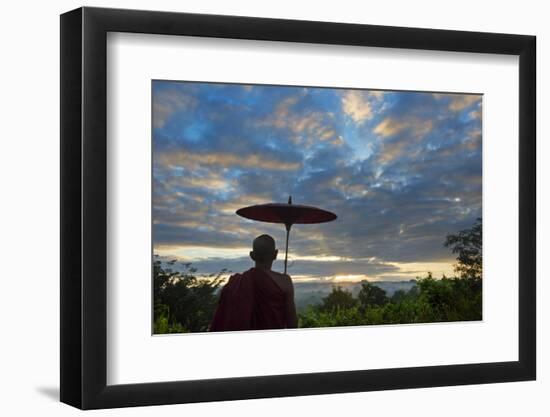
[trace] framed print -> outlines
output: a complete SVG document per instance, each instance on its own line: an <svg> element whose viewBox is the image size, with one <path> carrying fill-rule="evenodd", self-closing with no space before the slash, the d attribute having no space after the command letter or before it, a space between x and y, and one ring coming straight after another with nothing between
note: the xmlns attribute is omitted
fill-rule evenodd
<svg viewBox="0 0 550 417"><path fill-rule="evenodd" d="M82 8L61 15L61 402L86 409L532 380L536 377L535 256L535 38L530 36L240 17L93 8Z"/></svg>

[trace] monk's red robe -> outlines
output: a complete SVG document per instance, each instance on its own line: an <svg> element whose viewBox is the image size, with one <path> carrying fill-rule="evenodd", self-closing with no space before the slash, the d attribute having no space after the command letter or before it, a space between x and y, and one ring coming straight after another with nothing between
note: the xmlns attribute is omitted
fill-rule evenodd
<svg viewBox="0 0 550 417"><path fill-rule="evenodd" d="M231 276L221 292L219 303L210 326L210 331L260 330L265 329L279 329L287 327L287 297L284 292L267 273L259 269L252 268L242 274L236 274Z"/></svg>

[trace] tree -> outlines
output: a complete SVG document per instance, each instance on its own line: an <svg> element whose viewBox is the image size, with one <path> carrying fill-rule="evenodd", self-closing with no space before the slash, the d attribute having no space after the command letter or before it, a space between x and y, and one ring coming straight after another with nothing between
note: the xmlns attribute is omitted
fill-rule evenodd
<svg viewBox="0 0 550 417"><path fill-rule="evenodd" d="M183 272L175 271L170 268L163 268L161 261L155 261L153 266L154 314L154 326L155 333L192 332L206 331L216 308L218 297L218 290L222 281L222 276L227 270L223 270L216 274L212 274L205 278L200 279L195 276L197 270L188 263L182 264ZM169 267L174 265L176 261L166 262Z"/></svg>
<svg viewBox="0 0 550 417"><path fill-rule="evenodd" d="M422 321L428 322L481 320L482 316L482 304L481 279L477 278L449 278L435 279L431 276L418 279L417 284L420 290L418 301L424 304L428 307L423 314Z"/></svg>
<svg viewBox="0 0 550 417"><path fill-rule="evenodd" d="M323 298L320 308L321 311L328 311L328 312L340 309L347 309L356 306L357 302L350 291L344 289L340 286L335 286L327 297Z"/></svg>
<svg viewBox="0 0 550 417"><path fill-rule="evenodd" d="M457 263L455 266L455 272L462 278L481 279L482 275L482 218L477 218L472 228L460 231L456 234L450 234L446 236L445 246L450 248L454 254L458 254L457 258Z"/></svg>
<svg viewBox="0 0 550 417"><path fill-rule="evenodd" d="M407 292L401 289L399 289L394 292L391 298L391 301L394 303L398 303L404 300L407 296Z"/></svg>
<svg viewBox="0 0 550 417"><path fill-rule="evenodd" d="M370 306L380 306L388 302L389 300L384 290L377 286L372 284L367 281L361 281L361 288L359 292L358 297L360 303L363 308Z"/></svg>

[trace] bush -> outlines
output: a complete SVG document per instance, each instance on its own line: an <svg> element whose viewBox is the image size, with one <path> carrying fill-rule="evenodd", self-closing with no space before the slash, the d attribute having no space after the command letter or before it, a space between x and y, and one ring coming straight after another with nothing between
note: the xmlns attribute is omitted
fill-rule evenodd
<svg viewBox="0 0 550 417"><path fill-rule="evenodd" d="M161 304L156 306L155 311L155 318L153 332L155 334L183 333L187 333L190 332L181 325L182 324L176 323L169 323L169 310L168 306Z"/></svg>
<svg viewBox="0 0 550 417"><path fill-rule="evenodd" d="M153 329L155 334L164 333L199 332L207 331L217 305L222 276L227 270L223 270L217 274L201 279L196 277L196 269L188 263L182 265L184 272L176 271L169 268L163 268L160 261L154 261L153 287L154 295L154 324ZM168 266L174 265L176 261L169 261Z"/></svg>
<svg viewBox="0 0 550 417"><path fill-rule="evenodd" d="M333 287L331 292L328 296L324 298L320 307L319 306L319 310L325 312L331 312L337 310L349 309L353 308L357 305L357 301L350 292L346 290L339 286Z"/></svg>

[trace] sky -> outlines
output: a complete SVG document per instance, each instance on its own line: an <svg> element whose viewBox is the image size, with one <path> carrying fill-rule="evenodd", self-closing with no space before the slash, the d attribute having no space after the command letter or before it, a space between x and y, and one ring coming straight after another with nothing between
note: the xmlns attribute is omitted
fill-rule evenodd
<svg viewBox="0 0 550 417"><path fill-rule="evenodd" d="M156 80L152 82L153 194L153 251L161 260L174 259L192 263L200 274L216 273L224 268L240 273L253 265L248 255L254 237L267 232L275 238L280 254L273 269L281 271L283 267L285 229L283 225L255 222L236 216L235 210L249 205L273 202L286 203L290 194L295 204L312 205L337 213L338 219L330 223L294 226L291 232L288 273L297 281L347 282L352 281L408 280L431 272L436 276L452 276L455 257L443 244L447 235L472 226L482 209L482 95L304 87L164 81Z"/></svg>

